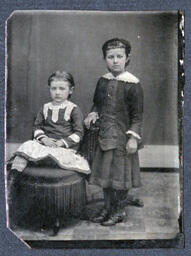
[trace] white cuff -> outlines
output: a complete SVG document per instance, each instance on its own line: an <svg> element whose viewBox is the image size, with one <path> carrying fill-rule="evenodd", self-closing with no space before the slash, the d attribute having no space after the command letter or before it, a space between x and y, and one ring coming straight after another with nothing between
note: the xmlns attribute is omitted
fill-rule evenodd
<svg viewBox="0 0 191 256"><path fill-rule="evenodd" d="M68 138L72 139L75 143L79 143L80 142L80 138L77 134L73 133L74 134L71 134Z"/></svg>
<svg viewBox="0 0 191 256"><path fill-rule="evenodd" d="M36 129L38 130L35 130L34 135L34 137L38 136L40 134L44 134L44 131L40 129Z"/></svg>
<svg viewBox="0 0 191 256"><path fill-rule="evenodd" d="M48 137L44 134L40 135L35 139L38 141L39 141L43 138L44 138Z"/></svg>
<svg viewBox="0 0 191 256"><path fill-rule="evenodd" d="M88 115L88 117L95 117L97 120L99 117L98 112L90 112Z"/></svg>
<svg viewBox="0 0 191 256"><path fill-rule="evenodd" d="M134 136L136 138L140 140L141 138L137 133L131 130L128 130L126 133L127 135L130 134Z"/></svg>
<svg viewBox="0 0 191 256"><path fill-rule="evenodd" d="M66 148L70 148L69 147L67 143L64 139L61 139L61 141L65 144Z"/></svg>

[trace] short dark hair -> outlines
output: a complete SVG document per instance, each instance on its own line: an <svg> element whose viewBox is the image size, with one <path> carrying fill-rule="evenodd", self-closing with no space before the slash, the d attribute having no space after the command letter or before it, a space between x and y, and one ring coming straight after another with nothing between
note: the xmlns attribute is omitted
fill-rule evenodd
<svg viewBox="0 0 191 256"><path fill-rule="evenodd" d="M50 86L52 81L65 81L69 82L70 86L70 88L74 87L75 85L73 77L71 74L65 71L57 71L52 74L51 75L48 79L48 85Z"/></svg>
<svg viewBox="0 0 191 256"><path fill-rule="evenodd" d="M116 38L112 38L114 39L111 39L107 41L103 44L102 49L104 59L106 58L106 54L107 50L118 48L124 48L125 50L126 56L128 57L131 51L131 46L130 42L124 39Z"/></svg>

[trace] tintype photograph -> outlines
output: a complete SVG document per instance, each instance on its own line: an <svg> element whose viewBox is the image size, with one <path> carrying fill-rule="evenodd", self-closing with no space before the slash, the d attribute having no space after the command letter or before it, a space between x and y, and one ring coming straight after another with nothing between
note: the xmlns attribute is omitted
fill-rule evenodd
<svg viewBox="0 0 191 256"><path fill-rule="evenodd" d="M62 247L133 248L183 247L183 179L182 146L182 119L184 72L184 13L177 11L107 11L14 11L8 19L6 26L6 162L5 170L6 186L7 227L20 239L32 247L42 247L56 248L58 244Z"/></svg>

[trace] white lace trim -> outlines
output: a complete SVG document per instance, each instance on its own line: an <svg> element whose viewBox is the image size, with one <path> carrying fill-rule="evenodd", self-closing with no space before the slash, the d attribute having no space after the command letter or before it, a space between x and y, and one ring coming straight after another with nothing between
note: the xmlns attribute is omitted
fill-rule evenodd
<svg viewBox="0 0 191 256"><path fill-rule="evenodd" d="M77 106L73 103L69 101L66 101L60 105L53 105L52 102L50 102L46 104L44 104L43 110L44 118L46 119L48 115L48 110L51 109L52 111L52 120L53 122L57 122L58 121L59 111L61 109L65 109L64 118L67 121L71 120L70 119L71 113L74 107L76 107Z"/></svg>
<svg viewBox="0 0 191 256"><path fill-rule="evenodd" d="M119 75L115 77L111 72L106 74L101 77L103 77L109 80L115 80L127 82L132 83L139 83L139 79L129 72L127 71L124 72Z"/></svg>

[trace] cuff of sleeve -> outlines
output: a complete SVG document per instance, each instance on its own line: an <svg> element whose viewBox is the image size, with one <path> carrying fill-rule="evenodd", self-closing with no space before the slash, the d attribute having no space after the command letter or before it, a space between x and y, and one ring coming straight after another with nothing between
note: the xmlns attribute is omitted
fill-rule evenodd
<svg viewBox="0 0 191 256"><path fill-rule="evenodd" d="M97 119L99 118L98 112L90 112L88 115L88 117L93 117Z"/></svg>
<svg viewBox="0 0 191 256"><path fill-rule="evenodd" d="M37 141L41 141L42 138L46 138L47 136L43 134L41 135L40 135L35 138Z"/></svg>
<svg viewBox="0 0 191 256"><path fill-rule="evenodd" d="M137 133L131 130L129 130L125 133L128 135L131 135L140 140L141 138Z"/></svg>
<svg viewBox="0 0 191 256"><path fill-rule="evenodd" d="M80 142L80 138L77 134L73 133L74 134L71 134L68 138L72 139L73 142L78 143Z"/></svg>
<svg viewBox="0 0 191 256"><path fill-rule="evenodd" d="M69 146L67 142L63 139L60 140L64 143L64 144L66 148L69 148Z"/></svg>
<svg viewBox="0 0 191 256"><path fill-rule="evenodd" d="M40 129L38 129L34 131L34 138L36 138L40 135L44 135L44 131Z"/></svg>

